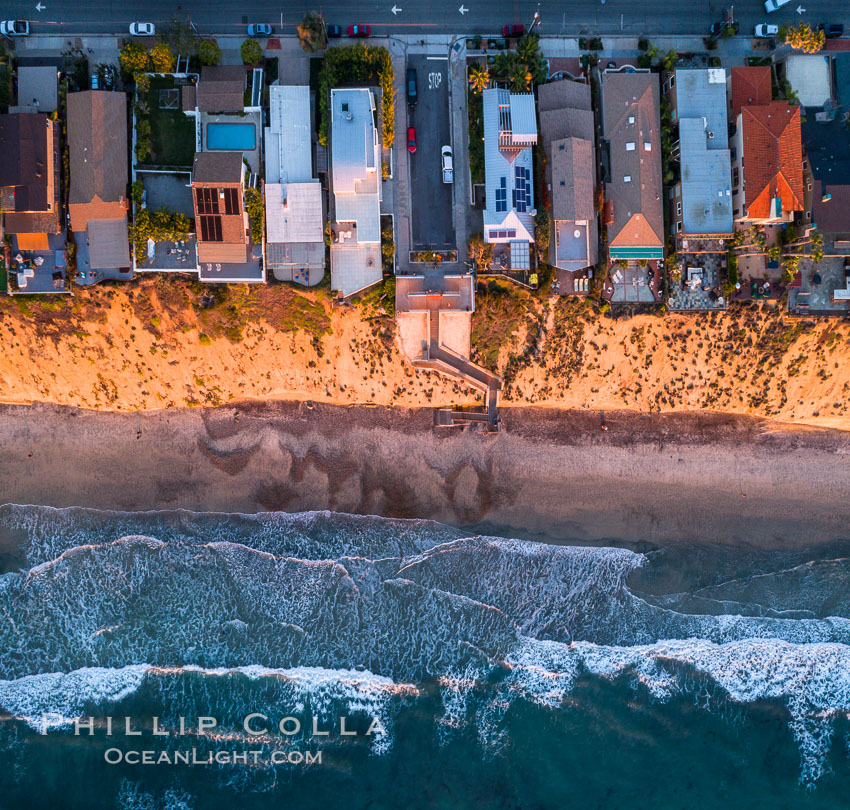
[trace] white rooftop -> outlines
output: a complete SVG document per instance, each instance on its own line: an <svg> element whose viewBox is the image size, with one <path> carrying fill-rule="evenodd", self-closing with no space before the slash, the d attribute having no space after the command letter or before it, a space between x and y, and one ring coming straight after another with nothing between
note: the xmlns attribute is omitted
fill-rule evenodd
<svg viewBox="0 0 850 810"><path fill-rule="evenodd" d="M313 180L311 149L310 89L305 86L281 86L273 85L269 87L270 93L270 126L265 128L266 183L302 183Z"/></svg>
<svg viewBox="0 0 850 810"><path fill-rule="evenodd" d="M374 124L374 99L369 89L333 89L331 93L331 125L330 130L332 177L336 222L356 222L356 241L360 243L380 243L380 161L380 150L377 131Z"/></svg>
<svg viewBox="0 0 850 810"><path fill-rule="evenodd" d="M324 242L321 191L320 183L316 180L304 183L265 184L267 235L267 243Z"/></svg>

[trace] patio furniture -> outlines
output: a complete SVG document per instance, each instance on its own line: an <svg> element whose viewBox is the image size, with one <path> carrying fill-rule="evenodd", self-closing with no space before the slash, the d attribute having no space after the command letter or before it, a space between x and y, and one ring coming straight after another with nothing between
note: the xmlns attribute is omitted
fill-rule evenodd
<svg viewBox="0 0 850 810"><path fill-rule="evenodd" d="M17 274L17 283L19 288L22 289L26 288L27 284L27 277L23 273L19 272Z"/></svg>

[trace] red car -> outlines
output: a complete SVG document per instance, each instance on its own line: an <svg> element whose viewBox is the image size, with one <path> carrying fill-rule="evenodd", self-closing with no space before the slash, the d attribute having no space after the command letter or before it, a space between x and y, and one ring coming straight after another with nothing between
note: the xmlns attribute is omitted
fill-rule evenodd
<svg viewBox="0 0 850 810"><path fill-rule="evenodd" d="M347 29L347 35L350 37L370 37L370 25L350 25Z"/></svg>
<svg viewBox="0 0 850 810"><path fill-rule="evenodd" d="M416 138L416 131L415 127L408 127L407 131L408 145L408 150L411 154L416 152L417 147Z"/></svg>
<svg viewBox="0 0 850 810"><path fill-rule="evenodd" d="M502 30L503 34L503 37L521 37L524 33L524 25L520 24L515 24L513 25L504 25Z"/></svg>

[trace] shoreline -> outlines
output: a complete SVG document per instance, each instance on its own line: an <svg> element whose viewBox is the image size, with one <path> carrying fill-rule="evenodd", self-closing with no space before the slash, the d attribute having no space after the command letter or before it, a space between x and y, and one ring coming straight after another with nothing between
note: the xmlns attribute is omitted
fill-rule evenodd
<svg viewBox="0 0 850 810"><path fill-rule="evenodd" d="M650 547L681 541L716 542L770 548L791 548L850 536L850 432L791 426L759 418L715 413L648 414L629 411L606 411L607 432L600 429L600 412L504 407L502 434L487 437L469 432L434 433L432 409L333 406L301 401L252 401L213 409L183 409L129 413L92 411L44 404L29 406L0 405L0 434L4 437L0 468L0 502L137 511L156 509L232 512L323 510L433 520L470 529L551 542L599 543L610 540Z"/></svg>

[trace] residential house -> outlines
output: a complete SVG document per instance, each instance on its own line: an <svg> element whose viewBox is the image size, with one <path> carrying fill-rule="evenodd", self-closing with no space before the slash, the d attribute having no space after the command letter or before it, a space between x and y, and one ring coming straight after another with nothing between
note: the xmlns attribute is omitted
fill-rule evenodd
<svg viewBox="0 0 850 810"><path fill-rule="evenodd" d="M65 252L65 236L61 215L59 125L46 115L39 113L15 113L0 116L0 210L3 214L3 232L11 239L10 293L68 293Z"/></svg>
<svg viewBox="0 0 850 810"><path fill-rule="evenodd" d="M202 66L200 77L196 85L185 85L182 90L182 110L187 113L217 113L240 112L244 109L244 94L248 75L245 67L237 65Z"/></svg>
<svg viewBox="0 0 850 810"><path fill-rule="evenodd" d="M381 281L383 276L380 246L381 154L376 125L376 109L372 91L364 88L331 90L330 130L331 150L331 174L333 197L331 260L331 286L343 297L348 297Z"/></svg>
<svg viewBox="0 0 850 810"><path fill-rule="evenodd" d="M196 153L193 166L192 183L198 258L201 280L213 282L224 281L260 282L265 280L264 272L255 256L249 252L248 225L244 202L243 184L244 166L241 153L223 151Z"/></svg>
<svg viewBox="0 0 850 810"><path fill-rule="evenodd" d="M747 66L731 68L727 81L730 104L730 123L734 125L744 106L762 106L768 104L772 101L772 72L770 66Z"/></svg>
<svg viewBox="0 0 850 810"><path fill-rule="evenodd" d="M128 238L127 213L128 156L127 151L127 94L102 91L87 91L69 94L67 98L67 124L70 166L70 188L68 205L72 230L77 247L79 283L93 283L104 278L132 278Z"/></svg>
<svg viewBox="0 0 850 810"><path fill-rule="evenodd" d="M681 167L680 179L670 191L670 213L671 233L686 237L721 236L731 235L733 228L731 181L731 156L728 141L726 73L722 68L678 69L668 78L666 95L674 120L678 120L679 138L673 147L673 157L678 155Z"/></svg>
<svg viewBox="0 0 850 810"><path fill-rule="evenodd" d="M325 241L321 186L313 171L311 139L310 92L309 86L274 86L270 87L270 126L265 128L265 149L266 265L280 281L294 281L311 286L319 283L324 276L325 254Z"/></svg>
<svg viewBox="0 0 850 810"><path fill-rule="evenodd" d="M534 203L532 149L537 143L537 126L533 94L514 94L507 90L491 88L483 91L483 116L484 120L486 207L484 213L484 239L487 243L504 246L501 253L509 261L511 270L527 271L531 268L530 259L531 247L534 243ZM494 249L494 257L500 254Z"/></svg>
<svg viewBox="0 0 850 810"><path fill-rule="evenodd" d="M21 241L47 245L47 234L57 234L61 232L60 201L59 136L56 123L48 115L37 113L0 114L0 153L4 157L0 162L0 209L4 214L4 233L21 235Z"/></svg>
<svg viewBox="0 0 850 810"><path fill-rule="evenodd" d="M627 72L605 70L601 77L601 97L603 113L602 162L605 169L605 224L607 229L610 260L661 260L664 255L663 211L661 198L662 174L658 77L655 73L631 69Z"/></svg>
<svg viewBox="0 0 850 810"><path fill-rule="evenodd" d="M549 264L567 272L558 275L558 289L562 292L589 292L589 280L583 270L596 264L598 249L598 228L595 202L596 180L595 128L590 85L564 79L542 85L538 89L538 111L540 119L540 131L546 156L545 179L550 217Z"/></svg>
<svg viewBox="0 0 850 810"><path fill-rule="evenodd" d="M802 125L802 135L810 169L811 190L806 186L805 190L811 194L812 206L811 224L824 234L826 252L831 252L830 245L843 251L850 248L850 139L840 110L850 110L850 52L834 53L832 58L836 80L836 100L840 107L839 112L819 113L815 115L807 115Z"/></svg>
<svg viewBox="0 0 850 810"><path fill-rule="evenodd" d="M794 221L795 213L804 211L803 166L800 107L784 101L772 101L759 106L743 106L738 116L732 144L732 169L733 215L735 221L746 225L786 223Z"/></svg>
<svg viewBox="0 0 850 810"><path fill-rule="evenodd" d="M20 105L8 108L10 113L24 112L39 113L50 113L58 110L58 69L53 65L45 66L19 66L17 70L17 97Z"/></svg>

